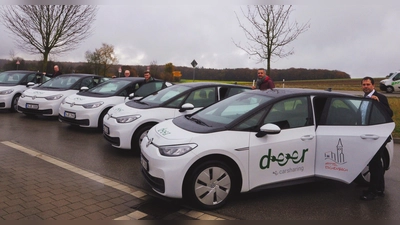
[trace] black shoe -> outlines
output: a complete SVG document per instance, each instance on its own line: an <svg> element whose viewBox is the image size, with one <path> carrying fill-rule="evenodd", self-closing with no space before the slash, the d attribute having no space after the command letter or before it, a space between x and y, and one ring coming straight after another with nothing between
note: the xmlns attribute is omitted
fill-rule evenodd
<svg viewBox="0 0 400 225"><path fill-rule="evenodd" d="M363 191L363 193L360 197L361 200L370 201L368 200L373 200L378 197L377 193L376 192L368 191Z"/></svg>

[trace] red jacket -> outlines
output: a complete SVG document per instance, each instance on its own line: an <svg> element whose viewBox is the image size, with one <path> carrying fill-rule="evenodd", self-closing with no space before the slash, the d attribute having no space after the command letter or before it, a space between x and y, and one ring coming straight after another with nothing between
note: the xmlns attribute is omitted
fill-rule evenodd
<svg viewBox="0 0 400 225"><path fill-rule="evenodd" d="M259 88L261 90L265 90L275 88L274 82L272 80L269 76L267 76L262 80L260 81L259 79L257 82L257 88Z"/></svg>

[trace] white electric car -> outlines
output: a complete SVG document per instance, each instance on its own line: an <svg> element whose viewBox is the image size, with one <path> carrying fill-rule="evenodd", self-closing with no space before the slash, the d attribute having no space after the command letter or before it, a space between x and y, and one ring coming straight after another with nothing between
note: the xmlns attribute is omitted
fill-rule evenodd
<svg viewBox="0 0 400 225"><path fill-rule="evenodd" d="M332 92L300 89L283 89L277 88L273 90L244 92L214 104L195 113L159 123L150 129L141 143L141 153L142 173L155 192L164 196L175 198L182 198L199 207L207 209L214 209L222 206L235 193L294 184L322 178L335 180L346 183L352 183L357 177L368 182L368 163L382 145L386 146L382 163L385 169L389 169L393 156L393 142L390 135L396 126L381 104L370 99Z"/></svg>
<svg viewBox="0 0 400 225"><path fill-rule="evenodd" d="M108 113L104 118L104 128L103 137L115 147L123 149L132 149L136 151L140 151L139 142L151 127L160 122L165 120L174 118L181 115L192 113L202 108L246 90L251 90L250 87L228 84L205 82L197 82L193 83L184 83L175 85L149 95L138 101L131 101L117 105L111 108Z"/></svg>
<svg viewBox="0 0 400 225"><path fill-rule="evenodd" d="M35 85L42 83L42 81L46 81L51 78L49 78L40 73L33 71L28 71L17 70L13 71L6 71L0 73L0 109L8 109L13 112L17 111L17 104L20 97L23 92L28 89Z"/></svg>
<svg viewBox="0 0 400 225"><path fill-rule="evenodd" d="M172 83L160 80L155 80L148 83L144 83L144 77L124 77L112 79L86 91L77 93L69 96L62 101L59 110L59 120L70 124L85 127L91 127L103 129L103 118L110 108L118 104L126 102L130 100L129 95L133 93L135 98L139 98L172 85Z"/></svg>
<svg viewBox="0 0 400 225"><path fill-rule="evenodd" d="M108 78L96 75L90 74L66 74L55 77L40 85L36 87L31 88L23 92L18 101L18 111L27 115L57 116L59 114L58 110L60 105L64 98L68 96L76 93L80 91L82 87L92 88L98 84L108 80Z"/></svg>

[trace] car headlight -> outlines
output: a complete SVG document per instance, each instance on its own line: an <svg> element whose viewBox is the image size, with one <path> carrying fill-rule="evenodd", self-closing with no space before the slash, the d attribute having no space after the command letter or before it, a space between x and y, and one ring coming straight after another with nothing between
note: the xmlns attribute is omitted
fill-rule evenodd
<svg viewBox="0 0 400 225"><path fill-rule="evenodd" d="M116 121L119 123L129 123L134 121L141 117L141 115L135 114L137 115L132 115L120 117L116 118Z"/></svg>
<svg viewBox="0 0 400 225"><path fill-rule="evenodd" d="M159 146L158 148L161 155L168 156L179 156L183 155L197 147L197 144L184 144L186 145L182 145L164 146Z"/></svg>
<svg viewBox="0 0 400 225"><path fill-rule="evenodd" d="M0 91L0 95L6 95L11 93L15 90L11 89L6 90Z"/></svg>
<svg viewBox="0 0 400 225"><path fill-rule="evenodd" d="M57 94L59 95L54 95L46 97L44 98L47 100L57 100L61 98L62 97L64 96L61 94Z"/></svg>
<svg viewBox="0 0 400 225"><path fill-rule="evenodd" d="M101 101L99 102L98 102L83 104L82 106L87 109L95 108L99 107L105 103Z"/></svg>

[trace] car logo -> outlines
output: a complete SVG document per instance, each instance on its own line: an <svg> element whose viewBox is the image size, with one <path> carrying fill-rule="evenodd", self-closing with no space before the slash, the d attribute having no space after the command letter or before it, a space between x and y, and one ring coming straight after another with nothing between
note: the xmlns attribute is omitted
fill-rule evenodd
<svg viewBox="0 0 400 225"><path fill-rule="evenodd" d="M152 139L148 139L148 141L146 145L147 148L150 144L152 144L154 138L150 138Z"/></svg>
<svg viewBox="0 0 400 225"><path fill-rule="evenodd" d="M73 107L75 104L75 102L72 102L70 105L70 107Z"/></svg>
<svg viewBox="0 0 400 225"><path fill-rule="evenodd" d="M37 96L32 96L32 100L34 100L36 97Z"/></svg>

